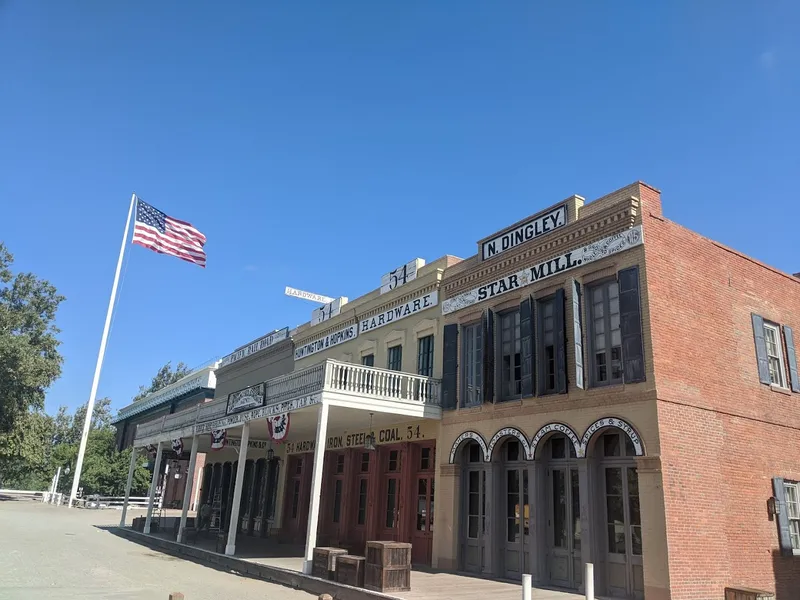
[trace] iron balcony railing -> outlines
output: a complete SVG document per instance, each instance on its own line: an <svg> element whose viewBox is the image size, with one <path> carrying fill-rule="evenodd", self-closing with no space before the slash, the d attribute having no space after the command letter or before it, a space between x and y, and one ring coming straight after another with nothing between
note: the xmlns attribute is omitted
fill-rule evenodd
<svg viewBox="0 0 800 600"><path fill-rule="evenodd" d="M277 404L288 400L326 391L377 399L440 406L440 380L414 374L347 363L328 359L321 363L265 381L266 406ZM221 398L180 412L164 416L137 426L136 439L144 439L159 434L186 429L198 424L216 420L226 416L227 398Z"/></svg>

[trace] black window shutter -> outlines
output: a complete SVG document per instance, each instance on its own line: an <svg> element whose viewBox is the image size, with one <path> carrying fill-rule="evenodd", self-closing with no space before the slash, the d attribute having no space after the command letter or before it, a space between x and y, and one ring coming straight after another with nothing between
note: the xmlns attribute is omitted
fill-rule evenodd
<svg viewBox="0 0 800 600"><path fill-rule="evenodd" d="M494 380L495 370L494 317L494 313L491 309L487 309L483 315L483 374L483 402L494 402L495 390Z"/></svg>
<svg viewBox="0 0 800 600"><path fill-rule="evenodd" d="M532 310L533 302L531 298L527 297L520 302L520 325L521 347L521 379L522 397L529 397L533 395L533 343L534 345Z"/></svg>
<svg viewBox="0 0 800 600"><path fill-rule="evenodd" d="M582 336L581 293L580 285L576 280L572 279L572 298L573 320L573 333L575 356L575 384L579 389L584 389L584 376L583 345Z"/></svg>
<svg viewBox="0 0 800 600"><path fill-rule="evenodd" d="M784 479L779 477L774 477L772 481L773 483L773 494L776 501L777 515L776 519L778 526L779 547L782 555L789 556L793 555L791 540L790 527L788 513L788 508L786 504L784 483Z"/></svg>
<svg viewBox="0 0 800 600"><path fill-rule="evenodd" d="M457 359L458 351L458 324L450 324L444 326L443 337L443 367L442 386L441 390L442 396L442 409L455 409L457 406L456 392L457 388L457 377L458 363Z"/></svg>
<svg viewBox="0 0 800 600"><path fill-rule="evenodd" d="M787 363L789 367L791 391L795 392L800 392L800 380L798 377L798 372L797 361L792 328L786 325L783 325L784 336L786 348L787 359Z"/></svg>
<svg viewBox="0 0 800 600"><path fill-rule="evenodd" d="M764 334L764 319L759 315L751 312L753 331L755 343L759 380L760 382L768 385L771 383L769 369L769 365Z"/></svg>
<svg viewBox="0 0 800 600"><path fill-rule="evenodd" d="M621 333L624 383L632 383L645 381L644 355L640 305L639 278L639 267L635 266L618 272L620 307L620 323Z"/></svg>
<svg viewBox="0 0 800 600"><path fill-rule="evenodd" d="M542 360L537 363L534 358L534 367L536 371L537 379L535 383L538 395L542 395L546 394L545 385L547 379L545 375L546 364L546 355L543 349L543 334L544 330L543 319L544 310L542 308L541 304L538 304L535 313L536 325L536 329L539 333L538 347L534 346L541 356Z"/></svg>
<svg viewBox="0 0 800 600"><path fill-rule="evenodd" d="M554 321L555 343L556 373L556 392L562 394L567 393L566 358L565 300L565 293L563 287L556 291L554 299Z"/></svg>

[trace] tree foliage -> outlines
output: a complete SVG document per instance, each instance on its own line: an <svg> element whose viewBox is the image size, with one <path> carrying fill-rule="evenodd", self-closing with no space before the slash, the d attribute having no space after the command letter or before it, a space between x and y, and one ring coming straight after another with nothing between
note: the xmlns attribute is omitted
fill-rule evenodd
<svg viewBox="0 0 800 600"><path fill-rule="evenodd" d="M182 362L178 363L173 371L170 361L160 368L156 375L153 378L149 386L140 386L138 394L133 398L132 402L137 402L143 399L150 394L159 390L175 382L189 374L191 371L189 367Z"/></svg>
<svg viewBox="0 0 800 600"><path fill-rule="evenodd" d="M43 410L45 391L60 374L63 359L58 351L59 342L56 336L59 332L54 323L58 306L64 299L49 282L38 278L31 273L12 274L13 257L4 244L0 241L0 433L10 433L16 419Z"/></svg>

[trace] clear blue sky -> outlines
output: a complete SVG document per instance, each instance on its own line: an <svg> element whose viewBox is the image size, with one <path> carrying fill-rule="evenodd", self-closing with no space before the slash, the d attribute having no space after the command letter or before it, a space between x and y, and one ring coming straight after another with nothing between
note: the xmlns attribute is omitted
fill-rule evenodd
<svg viewBox="0 0 800 600"><path fill-rule="evenodd" d="M662 190L666 216L789 272L800 271L797 249L797 176L800 171L800 3L795 1L545 2L426 1L208 2L0 0L0 236L16 256L16 267L50 279L67 298L58 315L65 361L62 378L49 390L47 409L86 402L129 199L132 192L169 214L193 223L207 235L207 270L132 246L100 387L118 409L168 360L197 365L277 328L307 321L313 304L283 296L284 285L351 299L378 286L380 274L417 256L432 260L444 254L471 255L479 238L576 192L590 200L640 178Z"/></svg>

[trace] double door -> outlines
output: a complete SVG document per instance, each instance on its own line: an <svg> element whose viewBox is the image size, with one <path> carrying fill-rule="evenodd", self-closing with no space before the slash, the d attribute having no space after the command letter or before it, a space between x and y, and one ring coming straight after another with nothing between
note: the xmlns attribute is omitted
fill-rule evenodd
<svg viewBox="0 0 800 600"><path fill-rule="evenodd" d="M581 535L579 474L577 466L550 466L547 471L547 569L551 585L569 588L578 588L582 581Z"/></svg>
<svg viewBox="0 0 800 600"><path fill-rule="evenodd" d="M607 590L609 595L626 598L644 599L644 591L642 551L642 535L639 502L638 475L636 466L621 466L603 465L601 469L603 474L603 481L606 539L606 568Z"/></svg>
<svg viewBox="0 0 800 600"><path fill-rule="evenodd" d="M526 466L504 467L503 472L501 491L502 495L500 506L502 517L500 544L503 576L509 579L518 580L527 569L529 562L530 534L530 511L528 470Z"/></svg>
<svg viewBox="0 0 800 600"><path fill-rule="evenodd" d="M487 526L486 517L487 505L486 501L487 491L487 471L483 468L477 468L470 466L464 470L464 488L463 492L464 504L462 508L463 519L461 541L461 567L464 571L479 574L483 572L486 564L485 548L484 541L487 536Z"/></svg>

